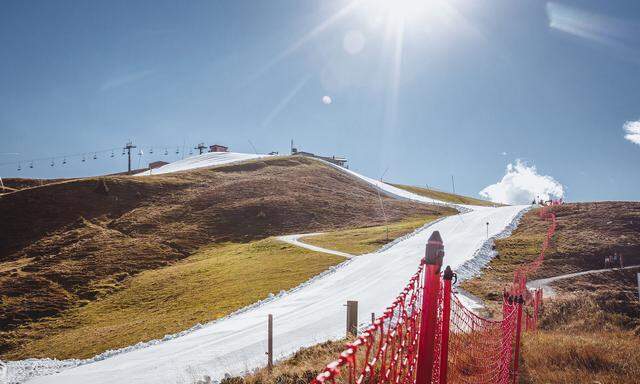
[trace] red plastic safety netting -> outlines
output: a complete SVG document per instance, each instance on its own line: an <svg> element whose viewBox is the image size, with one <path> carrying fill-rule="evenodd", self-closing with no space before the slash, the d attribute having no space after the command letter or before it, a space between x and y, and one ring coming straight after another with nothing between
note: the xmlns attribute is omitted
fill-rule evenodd
<svg viewBox="0 0 640 384"><path fill-rule="evenodd" d="M510 383L510 367L513 351L512 347L516 328L516 305L506 299L503 305L503 319L499 321L491 320L481 317L467 308L454 296L452 300L449 345L447 383L471 383L475 384L488 383Z"/></svg>
<svg viewBox="0 0 640 384"><path fill-rule="evenodd" d="M348 344L337 360L329 364L325 370L315 379L316 383L412 383L415 375L421 306L424 268L420 266L418 272L412 276L409 283L395 300L375 322L357 337L355 341Z"/></svg>
<svg viewBox="0 0 640 384"><path fill-rule="evenodd" d="M502 320L487 319L467 308L452 291L453 273L448 267L443 276L439 271L443 256L440 236L435 232L427 247L427 256L402 292L378 319L349 344L336 361L329 364L314 380L313 384L335 383L362 384L442 384L446 383L477 384L490 383L507 384L518 378L518 354L521 328L535 329L542 300L542 290L529 291L526 287L527 275L540 267L557 226L555 214L542 208L541 218L551 221L540 255L532 262L517 270L514 275L514 283L510 291L504 293ZM430 262L430 254L440 256L439 263L435 256ZM526 308L523 320L523 304Z"/></svg>

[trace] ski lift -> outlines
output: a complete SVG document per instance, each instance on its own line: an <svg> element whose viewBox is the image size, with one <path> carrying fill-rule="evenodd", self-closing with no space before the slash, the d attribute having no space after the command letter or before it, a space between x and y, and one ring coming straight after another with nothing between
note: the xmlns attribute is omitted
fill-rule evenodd
<svg viewBox="0 0 640 384"><path fill-rule="evenodd" d="M53 158L50 164L51 167L55 166L54 165L54 161Z"/></svg>
<svg viewBox="0 0 640 384"><path fill-rule="evenodd" d="M168 151L165 147L164 155L168 155Z"/></svg>
<svg viewBox="0 0 640 384"><path fill-rule="evenodd" d="M29 167L29 168L33 169L31 168L34 168L34 164L33 161L31 161Z"/></svg>
<svg viewBox="0 0 640 384"><path fill-rule="evenodd" d="M63 158L63 162L61 163L64 164L62 165L67 164L66 158L67 157Z"/></svg>
<svg viewBox="0 0 640 384"><path fill-rule="evenodd" d="M175 153L178 154L179 154L179 147L177 148L176 149Z"/></svg>
<svg viewBox="0 0 640 384"><path fill-rule="evenodd" d="M144 154L141 148L138 153L139 156L142 156Z"/></svg>
<svg viewBox="0 0 640 384"><path fill-rule="evenodd" d="M112 151L110 157L113 158L114 156L114 151Z"/></svg>
<svg viewBox="0 0 640 384"><path fill-rule="evenodd" d="M21 166L19 162L18 164L17 171L21 171Z"/></svg>
<svg viewBox="0 0 640 384"><path fill-rule="evenodd" d="M94 153L93 158L95 161L97 159L97 155L98 154Z"/></svg>
<svg viewBox="0 0 640 384"><path fill-rule="evenodd" d="M189 155L193 155L193 150L191 149L190 148Z"/></svg>
<svg viewBox="0 0 640 384"><path fill-rule="evenodd" d="M84 154L82 157L82 162L86 162L86 159Z"/></svg>
<svg viewBox="0 0 640 384"><path fill-rule="evenodd" d="M126 155L125 154L125 150L123 147L122 152L122 156Z"/></svg>
<svg viewBox="0 0 640 384"><path fill-rule="evenodd" d="M152 154L153 154L153 149L151 146L149 153Z"/></svg>

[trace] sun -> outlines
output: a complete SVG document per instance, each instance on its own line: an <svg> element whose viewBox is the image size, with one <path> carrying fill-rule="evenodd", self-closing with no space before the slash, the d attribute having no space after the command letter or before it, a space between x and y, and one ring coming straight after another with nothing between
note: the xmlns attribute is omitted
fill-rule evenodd
<svg viewBox="0 0 640 384"><path fill-rule="evenodd" d="M425 14L432 0L367 0L365 5L374 16L384 19L393 24L402 24L419 19Z"/></svg>

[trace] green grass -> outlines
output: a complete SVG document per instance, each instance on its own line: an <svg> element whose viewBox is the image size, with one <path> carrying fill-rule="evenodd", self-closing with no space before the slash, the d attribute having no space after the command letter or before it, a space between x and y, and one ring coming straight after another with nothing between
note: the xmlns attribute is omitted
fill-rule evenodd
<svg viewBox="0 0 640 384"><path fill-rule="evenodd" d="M311 251L269 239L243 244L223 244L207 247L174 265L156 270L143 272L130 280L124 289L97 301L89 302L83 307L68 312L58 318L36 324L19 336L32 339L3 357L10 359L33 357L70 358L86 358L110 349L119 348L184 330L198 323L214 320L280 291L292 288L345 259L341 257Z"/></svg>
<svg viewBox="0 0 640 384"><path fill-rule="evenodd" d="M399 188L400 188L419 195L450 203L471 205L488 206L501 206L503 205L484 200L460 195L439 191L420 187L397 184L389 184Z"/></svg>
<svg viewBox="0 0 640 384"><path fill-rule="evenodd" d="M324 248L357 255L373 252L385 244L410 232L442 216L434 215L426 216L410 218L397 222L382 226L377 226L323 233L325 234L304 237L300 239L303 242Z"/></svg>

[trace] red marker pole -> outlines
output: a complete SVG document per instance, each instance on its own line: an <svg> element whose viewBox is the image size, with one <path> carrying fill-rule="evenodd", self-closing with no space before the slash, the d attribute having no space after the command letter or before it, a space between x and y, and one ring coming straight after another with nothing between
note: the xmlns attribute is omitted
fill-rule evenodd
<svg viewBox="0 0 640 384"><path fill-rule="evenodd" d="M424 280L418 352L418 359L416 375L416 384L430 384L432 379L434 360L434 350L437 322L437 302L440 285L440 270L444 254L444 248L441 236L438 231L434 231L429 239L426 249L426 253L423 262L425 266L424 275Z"/></svg>

